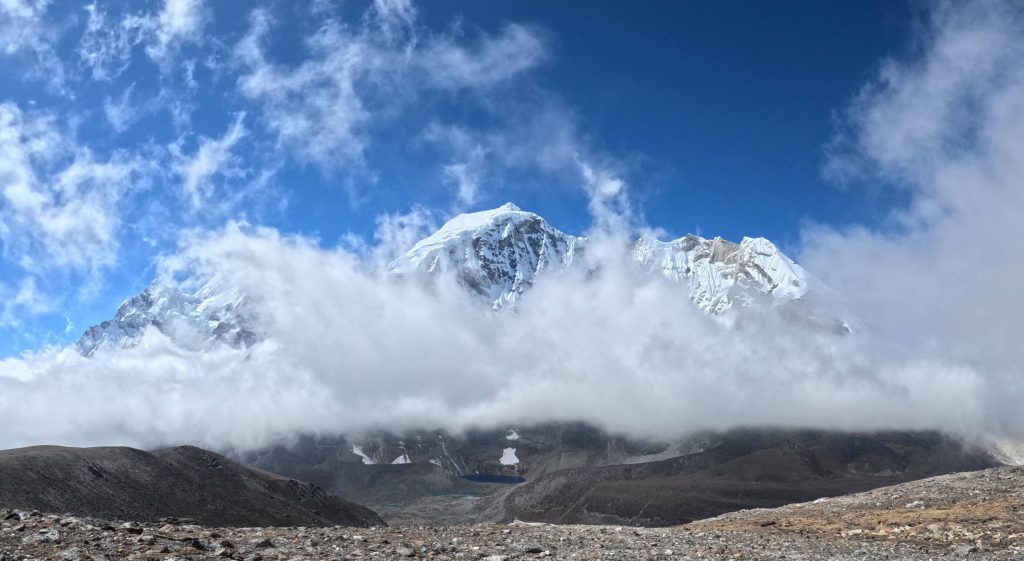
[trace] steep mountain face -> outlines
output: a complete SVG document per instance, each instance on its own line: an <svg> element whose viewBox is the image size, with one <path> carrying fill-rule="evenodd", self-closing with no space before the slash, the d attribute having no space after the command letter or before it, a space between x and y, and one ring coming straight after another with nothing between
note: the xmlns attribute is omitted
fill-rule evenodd
<svg viewBox="0 0 1024 561"><path fill-rule="evenodd" d="M566 268L572 265L585 240L559 231L536 214L523 211L510 202L496 209L457 216L432 235L416 244L408 253L391 264L389 269L392 274L404 276L454 272L463 285L485 298L494 309L511 307L545 270Z"/></svg>
<svg viewBox="0 0 1024 561"><path fill-rule="evenodd" d="M512 307L545 271L558 270L580 265L585 257L586 238L568 235L554 228L538 215L523 211L510 202L496 209L458 216L393 263L389 267L394 274L428 276L452 272L461 283L483 297L495 309ZM690 299L707 314L718 314L735 305L748 305L763 295L776 303L798 300L808 291L809 275L765 238L745 238L738 244L719 238L708 240L692 234L670 242L664 242L645 236L631 245L630 256L640 270L660 275L685 286Z"/></svg>
<svg viewBox="0 0 1024 561"><path fill-rule="evenodd" d="M719 238L708 240L692 234L670 242L662 242L649 237L642 238L634 244L631 254L634 261L644 270L661 274L670 280L687 285L690 299L705 312L711 314L721 313L732 306L749 304L759 295L769 296L779 302L800 299L807 291L807 273L778 250L776 246L764 238L745 238L738 244Z"/></svg>
<svg viewBox="0 0 1024 561"><path fill-rule="evenodd" d="M175 287L155 282L140 294L122 303L113 319L105 321L86 330L75 346L82 355L91 356L100 349L130 347L138 343L146 329L152 326L185 347L193 349L203 349L219 342L237 347L250 345L258 339L250 316L246 311L244 293L216 282L209 283L190 295Z"/></svg>
<svg viewBox="0 0 1024 561"><path fill-rule="evenodd" d="M459 282L494 310L514 308L523 295L548 273L584 266L587 239L563 233L539 216L508 203L499 208L457 216L388 266L393 277L427 280L442 274L453 274ZM775 306L804 300L814 279L765 238L745 238L738 244L719 238L708 240L692 234L673 241L663 242L650 237L643 237L627 248L634 264L642 272L660 275L681 285L680 295L687 295L704 313L719 314L733 307L744 307L761 300ZM77 343L78 351L88 356L103 348L131 347L137 344L146 328L152 326L187 348L202 349L221 342L238 348L258 341L259 328L247 309L245 294L220 282L210 282L192 294L157 282L121 305L114 319L89 328ZM793 306L793 315L842 332L850 330L832 311L822 312L819 305Z"/></svg>

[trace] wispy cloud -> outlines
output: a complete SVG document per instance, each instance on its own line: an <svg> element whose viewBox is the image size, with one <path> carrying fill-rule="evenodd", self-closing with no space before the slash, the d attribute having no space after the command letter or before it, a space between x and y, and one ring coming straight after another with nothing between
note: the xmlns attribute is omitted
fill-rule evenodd
<svg viewBox="0 0 1024 561"><path fill-rule="evenodd" d="M547 59L548 51L546 43L540 30L517 24L509 24L496 35L483 35L478 38L475 45L467 46L458 43L452 35L436 36L427 41L423 48L423 54L416 59L434 86L446 89L481 88L504 82L536 67Z"/></svg>
<svg viewBox="0 0 1024 561"><path fill-rule="evenodd" d="M56 303L39 290L35 276L26 276L13 286L9 286L0 281L0 326L18 327L21 323L20 317L33 316L53 310Z"/></svg>
<svg viewBox="0 0 1024 561"><path fill-rule="evenodd" d="M22 49L37 50L43 49L48 40L48 32L43 23L43 19L50 3L49 0L5 0L0 6L0 52L7 54L12 54Z"/></svg>
<svg viewBox="0 0 1024 561"><path fill-rule="evenodd" d="M164 0L162 8L158 14L152 19L153 39L147 47L147 52L154 60L163 62L167 60L181 44L188 41L197 42L201 41L203 26L207 18L205 13L203 0Z"/></svg>
<svg viewBox="0 0 1024 561"><path fill-rule="evenodd" d="M77 47L78 58L90 71L92 79L107 81L117 78L128 68L132 61L132 48L141 44L149 58L165 70L169 68L182 45L202 42L202 29L207 19L202 0L164 0L159 12L129 12L112 15L95 2L86 6L87 20L85 29Z"/></svg>
<svg viewBox="0 0 1024 561"><path fill-rule="evenodd" d="M479 197L481 189L481 179L490 174L501 177L508 170L532 169L557 178L559 182L579 188L588 198L590 211L597 230L629 230L638 226L626 176L626 166L615 158L602 154L579 129L575 112L553 92L538 89L528 100L498 96L483 103L497 123L485 127L433 122L424 132L423 139L440 147L451 155L451 161L443 166L444 179L457 186L460 203L466 204L467 196Z"/></svg>
<svg viewBox="0 0 1024 561"><path fill-rule="evenodd" d="M93 276L116 263L118 248L119 209L122 197L141 184L134 182L140 164L121 154L106 160L98 160L88 149L74 145L56 125L52 116L45 113L26 113L18 106L8 103L0 105L0 150L4 155L0 167L0 235L6 258L19 264L22 269L33 272L75 272Z"/></svg>
<svg viewBox="0 0 1024 561"><path fill-rule="evenodd" d="M938 3L925 23L918 51L906 57L886 60L876 78L855 98L829 150L826 172L832 177L893 185L909 197L909 204L893 211L885 233L858 227L841 231L822 227L808 231L803 263L850 299L875 329L914 355L931 357L934 371L957 368L978 372L1008 400L1019 400L1024 390L1019 374L1024 355L1017 341L1024 333L1024 300L1015 280L1024 274L1024 258L1012 248L1024 233L1024 127L1024 13L1015 2L984 1Z"/></svg>
<svg viewBox="0 0 1024 561"><path fill-rule="evenodd" d="M235 60L242 72L238 83L241 94L261 104L264 125L275 134L280 144L304 160L329 170L363 165L365 151L372 141L371 126L375 120L387 119L415 104L421 92L432 90L471 90L487 88L522 75L544 61L545 43L536 31L522 26L509 26L497 35L480 34L472 47L463 46L461 34L433 34L421 27L411 3L402 1L378 1L366 12L357 26L330 19L305 43L310 55L298 66L285 66L270 61L264 46L274 21L265 10L255 10L250 17L250 31L235 47Z"/></svg>
<svg viewBox="0 0 1024 561"><path fill-rule="evenodd" d="M50 0L4 0L0 5L0 55L13 56L29 56L32 60L28 74L34 78L46 82L53 91L62 91L65 86L65 70L56 53L55 44L59 36L58 30L46 22L46 16L51 4Z"/></svg>
<svg viewBox="0 0 1024 561"><path fill-rule="evenodd" d="M357 80L373 67L367 44L337 24L329 23L307 42L311 58L296 68L281 67L268 61L262 45L271 27L271 18L265 11L257 10L250 15L250 31L235 49L235 57L244 72L239 79L239 88L243 95L261 103L265 126L276 135L279 143L303 159L331 169L341 165L361 162L367 140L361 128L368 121L370 114L357 90Z"/></svg>
<svg viewBox="0 0 1024 561"><path fill-rule="evenodd" d="M233 147L248 133L243 123L245 115L240 112L220 138L212 139L200 136L197 149L192 155L185 155L177 145L172 147L175 156L174 173L180 177L182 195L193 210L200 208L215 191L215 184L213 180L216 176L229 177L244 176L246 172L241 166L241 160L232 153Z"/></svg>

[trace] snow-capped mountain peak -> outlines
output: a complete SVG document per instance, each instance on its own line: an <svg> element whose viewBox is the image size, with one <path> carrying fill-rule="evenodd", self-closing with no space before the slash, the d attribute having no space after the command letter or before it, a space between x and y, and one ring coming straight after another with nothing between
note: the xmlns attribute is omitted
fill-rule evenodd
<svg viewBox="0 0 1024 561"><path fill-rule="evenodd" d="M770 296L778 301L797 300L807 292L807 273L766 239L745 237L738 244L717 237L710 240L691 234L670 242L659 241L649 236L642 237L633 245L632 258L639 266L651 272L659 272L670 280L688 284L690 298L706 313L721 313L738 302L747 303L756 294Z"/></svg>
<svg viewBox="0 0 1024 561"><path fill-rule="evenodd" d="M587 238L563 233L536 214L507 203L495 209L458 215L388 266L392 276L427 280L439 274L450 274L493 309L513 308L530 288L551 272L582 265ZM831 305L831 293L767 239L744 237L738 244L721 238L706 239L692 234L667 242L645 235L628 247L631 261L641 272L659 275L680 285L680 297L688 297L704 312L713 315L760 301L778 306L800 301L796 316L811 319L814 324L827 326L842 325L841 331L850 331L848 320ZM259 328L249 312L245 294L214 279L193 293L182 292L177 287L156 282L140 294L124 302L113 319L89 328L76 345L82 354L91 355L99 348L134 346L147 328L152 326L186 347L203 348L216 342L243 347L258 340ZM805 296L811 290L818 296L812 304Z"/></svg>
<svg viewBox="0 0 1024 561"><path fill-rule="evenodd" d="M454 273L459 281L482 296L495 309L513 306L547 268L563 269L578 265L587 241L584 237L571 236L556 229L539 216L509 203L495 209L459 215L447 222L442 228L418 243L405 255L390 265L392 274L431 276L441 273ZM631 249L632 260L640 269L685 285L688 297L707 313L718 314L738 303L745 305L762 296L776 302L798 300L806 293L809 275L765 238L743 238L739 244L720 238L707 239L691 234L665 243L648 235L636 240Z"/></svg>
<svg viewBox="0 0 1024 561"><path fill-rule="evenodd" d="M148 286L143 292L123 302L112 319L93 326L86 330L76 344L78 351L85 356L91 356L101 349L136 346L148 328L154 327L183 347L196 349L206 348L215 343L225 343L237 347L250 345L258 339L246 306L246 296L238 289L215 280L205 284L193 293L188 293L169 283L157 281Z"/></svg>
<svg viewBox="0 0 1024 561"><path fill-rule="evenodd" d="M518 298L532 285L539 274L549 268L564 269L572 264L585 239L566 234L556 229L535 213L524 211L512 203L507 203L495 209L459 215L453 218L437 231L417 244L406 254L390 264L389 271L398 276L429 275L452 271L463 285L486 298L493 308L498 309L514 305Z"/></svg>

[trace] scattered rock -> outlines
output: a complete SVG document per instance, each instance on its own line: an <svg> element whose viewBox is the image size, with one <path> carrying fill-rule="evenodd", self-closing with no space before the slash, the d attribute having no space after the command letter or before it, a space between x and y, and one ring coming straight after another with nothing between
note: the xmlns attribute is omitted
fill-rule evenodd
<svg viewBox="0 0 1024 561"><path fill-rule="evenodd" d="M120 529L129 534L138 535L143 534L143 530L137 523L131 522L121 524Z"/></svg>
<svg viewBox="0 0 1024 561"><path fill-rule="evenodd" d="M109 522L42 515L10 518L18 524L0 527L0 561L51 559L59 561L235 559L247 561L328 560L332 561L422 558L437 561L521 561L551 558L558 559L728 561L743 559L763 561L864 561L878 559L925 561L1024 559L1024 520L1019 514L1024 508L1024 468L1000 468L982 476L963 474L866 493L767 510L743 511L681 527L661 528L518 524L512 527L493 524L440 527L412 526L366 528L353 535L344 527L318 528L293 527L229 528L162 523ZM906 510L902 506L920 500L926 507ZM0 511L4 519L13 512Z"/></svg>
<svg viewBox="0 0 1024 561"><path fill-rule="evenodd" d="M520 550L525 553L530 554L536 554L541 553L545 550L541 545L535 542L528 542L520 546Z"/></svg>
<svg viewBox="0 0 1024 561"><path fill-rule="evenodd" d="M47 544L56 544L61 542L61 533L56 529L43 529L22 538L23 543L30 544L44 543Z"/></svg>

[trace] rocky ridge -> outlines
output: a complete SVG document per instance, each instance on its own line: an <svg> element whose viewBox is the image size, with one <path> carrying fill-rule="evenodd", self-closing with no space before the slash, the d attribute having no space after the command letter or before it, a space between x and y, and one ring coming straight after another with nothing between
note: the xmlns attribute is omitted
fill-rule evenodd
<svg viewBox="0 0 1024 561"><path fill-rule="evenodd" d="M123 302L112 319L104 321L87 329L76 343L78 352L89 357L102 348L123 348L137 345L148 328L153 327L174 340L179 346L195 350L206 349L220 342L235 347L248 346L258 340L254 322L247 309L245 295L238 290L216 281L208 282L194 292L187 292L163 282L156 281L141 293Z"/></svg>
<svg viewBox="0 0 1024 561"><path fill-rule="evenodd" d="M458 215L389 265L389 276L429 281L439 275L451 275L487 306L496 309L514 308L525 293L545 275L575 267L586 267L587 238L563 233L538 215L508 203L495 209ZM691 234L667 243L646 235L624 249L638 272L659 275L683 287L682 293L704 312L715 316L735 307L747 307L758 301L792 307L790 315L839 332L851 331L843 315L833 308L827 289L765 238L743 238L738 244L720 238L706 239ZM79 352L89 357L100 349L136 346L147 328L153 327L185 348L200 350L219 343L241 348L259 340L261 330L246 295L222 280L212 279L191 293L165 281L156 281L137 296L124 301L113 318L87 329L76 344ZM809 292L817 293L813 304L804 303Z"/></svg>
<svg viewBox="0 0 1024 561"><path fill-rule="evenodd" d="M53 446L0 450L0 506L45 511L67 512L98 517L150 521L165 517L187 517L204 524L226 526L346 525L367 526L384 523L372 510L330 494L318 486L243 466L215 453L189 446L162 449L150 452L124 447L72 448Z"/></svg>

